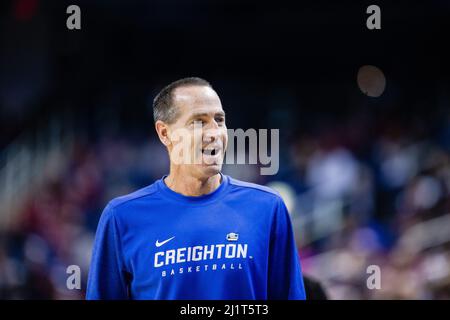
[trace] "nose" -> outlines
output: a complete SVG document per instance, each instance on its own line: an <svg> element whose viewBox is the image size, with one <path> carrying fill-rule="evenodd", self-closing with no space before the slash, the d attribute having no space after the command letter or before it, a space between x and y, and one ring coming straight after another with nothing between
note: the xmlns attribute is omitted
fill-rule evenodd
<svg viewBox="0 0 450 320"><path fill-rule="evenodd" d="M206 129L203 136L203 142L206 143L211 143L216 141L217 140L217 136L218 134L217 129Z"/></svg>
<svg viewBox="0 0 450 320"><path fill-rule="evenodd" d="M218 123L217 123L214 118L213 120L208 122L208 123L203 129L203 141L205 144L209 144L217 141L220 140L221 132L221 128L220 128Z"/></svg>

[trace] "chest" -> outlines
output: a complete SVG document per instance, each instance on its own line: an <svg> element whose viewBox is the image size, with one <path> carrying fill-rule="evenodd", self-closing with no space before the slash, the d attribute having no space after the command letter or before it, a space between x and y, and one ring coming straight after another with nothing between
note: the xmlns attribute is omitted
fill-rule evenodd
<svg viewBox="0 0 450 320"><path fill-rule="evenodd" d="M136 276L143 275L147 278L166 276L168 272L192 271L197 272L225 267L232 270L242 268L258 261L266 261L268 252L270 237L270 220L268 215L253 208L245 210L218 205L212 208L205 208L194 210L168 210L158 216L153 214L144 217L132 227L129 227L124 237L124 250L126 263Z"/></svg>

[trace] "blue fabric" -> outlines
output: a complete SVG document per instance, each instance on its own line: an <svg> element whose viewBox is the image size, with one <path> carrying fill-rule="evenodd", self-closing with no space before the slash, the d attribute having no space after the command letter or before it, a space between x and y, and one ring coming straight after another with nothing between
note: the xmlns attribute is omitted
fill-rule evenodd
<svg viewBox="0 0 450 320"><path fill-rule="evenodd" d="M151 185L128 195L114 199L104 209L97 229L91 262L86 298L91 299L291 299L305 299L305 294L301 268L288 212L279 194L267 187L239 181L222 174L222 182L216 190L209 194L197 197L189 197L176 193L166 186L162 178Z"/></svg>

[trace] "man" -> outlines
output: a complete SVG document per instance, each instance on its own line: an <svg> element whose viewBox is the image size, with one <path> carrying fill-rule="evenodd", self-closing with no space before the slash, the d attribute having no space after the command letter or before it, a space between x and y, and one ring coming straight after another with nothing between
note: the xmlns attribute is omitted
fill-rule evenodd
<svg viewBox="0 0 450 320"><path fill-rule="evenodd" d="M114 199L106 207L101 217L96 234L88 282L87 299L305 299L304 286L290 220L287 210L280 196L269 188L236 180L220 173L227 144L227 132L224 112L219 97L208 82L199 78L186 78L177 81L164 88L154 100L154 113L155 127L160 140L167 148L170 160L170 174L142 189L128 195Z"/></svg>

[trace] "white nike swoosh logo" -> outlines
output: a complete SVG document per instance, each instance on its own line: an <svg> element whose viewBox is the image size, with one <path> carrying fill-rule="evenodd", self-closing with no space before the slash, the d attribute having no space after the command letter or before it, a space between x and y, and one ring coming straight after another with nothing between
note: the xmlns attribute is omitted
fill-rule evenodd
<svg viewBox="0 0 450 320"><path fill-rule="evenodd" d="M176 237L174 236L170 238L161 242L160 242L157 240L155 244L157 248L158 247L159 247L170 241Z"/></svg>

